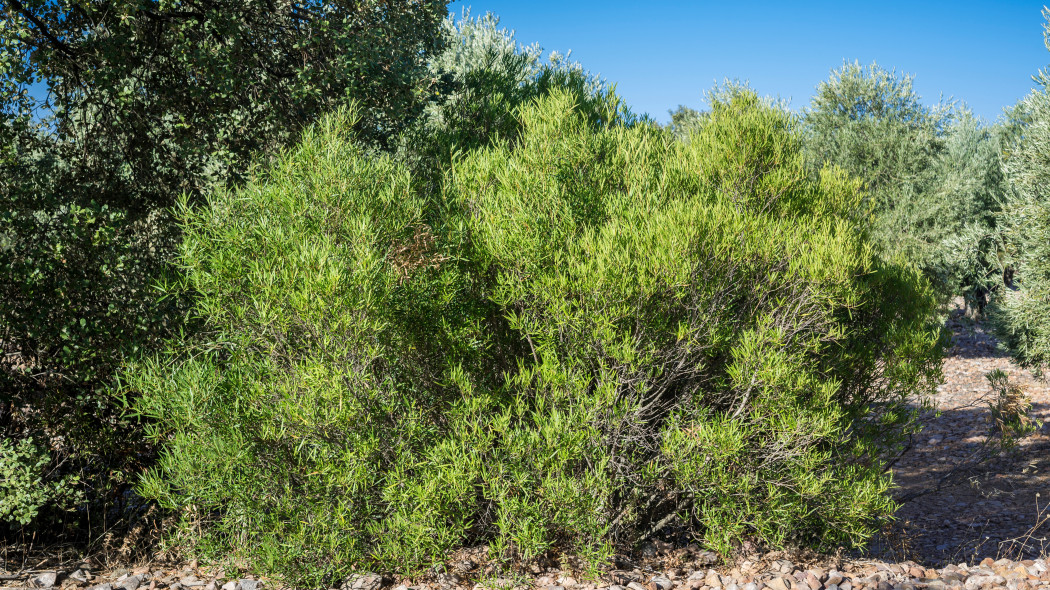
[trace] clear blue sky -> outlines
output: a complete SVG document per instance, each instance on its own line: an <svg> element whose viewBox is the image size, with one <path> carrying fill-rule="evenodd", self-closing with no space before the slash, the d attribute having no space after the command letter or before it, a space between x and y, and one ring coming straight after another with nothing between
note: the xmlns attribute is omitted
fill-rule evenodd
<svg viewBox="0 0 1050 590"><path fill-rule="evenodd" d="M538 42L545 50L572 51L572 57L613 83L635 112L646 112L662 123L668 121L668 110L682 104L702 109L702 92L725 77L746 80L760 93L790 98L794 110L807 105L816 85L846 60L870 63L914 75L916 91L930 104L942 95L964 101L975 113L992 122L1034 86L1031 77L1050 62L1050 54L1043 43L1042 1L948 2L923 0L876 2L727 2L653 0L647 1L456 0L449 11L458 16L466 6L476 16L490 11L501 17L501 25L515 30L520 43Z"/></svg>

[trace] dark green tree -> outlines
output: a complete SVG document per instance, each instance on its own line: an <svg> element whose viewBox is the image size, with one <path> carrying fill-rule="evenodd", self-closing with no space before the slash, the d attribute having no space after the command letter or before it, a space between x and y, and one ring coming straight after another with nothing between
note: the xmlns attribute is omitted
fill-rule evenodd
<svg viewBox="0 0 1050 590"><path fill-rule="evenodd" d="M178 232L167 211L182 194L194 200L216 185L238 185L255 160L265 159L296 139L301 129L326 111L352 101L360 115L356 130L359 142L381 150L423 110L423 92L431 83L426 64L442 43L438 31L448 9L446 0L313 0L308 2L215 0L0 0L0 429L0 434L14 439L32 436L52 454L51 474L77 472L96 500L117 489L148 454L138 443L138 426L119 417L117 402L103 393L127 355L153 348L160 337L182 325L181 301L158 299L152 285L166 275Z"/></svg>

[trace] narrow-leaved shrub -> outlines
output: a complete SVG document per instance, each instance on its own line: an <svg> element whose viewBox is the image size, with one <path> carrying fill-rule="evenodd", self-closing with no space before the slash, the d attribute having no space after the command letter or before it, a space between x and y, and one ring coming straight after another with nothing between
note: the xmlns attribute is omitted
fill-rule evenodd
<svg viewBox="0 0 1050 590"><path fill-rule="evenodd" d="M861 544L892 509L885 461L915 427L916 404L938 384L940 335L931 288L913 267L883 261L857 218L862 201L857 183L835 168L810 177L793 117L742 91L717 104L684 144L654 125L614 125L615 101L601 118L582 115L577 92L557 90L518 109L520 136L454 159L439 192L417 190L402 164L364 154L352 138L352 114L332 116L241 190L214 193L205 206L183 208L182 282L171 289L194 293L202 332L171 343L171 351L142 363L125 377L163 450L159 466L143 482L142 490L202 528L198 550L234 551L273 573L310 583L331 583L353 569L420 570L459 546L487 544L493 557L508 564L541 556L572 557L594 566L654 535L688 535L725 553L746 536L777 546L796 543L819 547Z"/></svg>

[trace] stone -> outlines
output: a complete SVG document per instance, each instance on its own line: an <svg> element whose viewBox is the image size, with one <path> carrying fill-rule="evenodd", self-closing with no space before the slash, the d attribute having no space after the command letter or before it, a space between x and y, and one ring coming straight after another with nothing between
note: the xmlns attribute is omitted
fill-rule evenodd
<svg viewBox="0 0 1050 590"><path fill-rule="evenodd" d="M240 579L237 584L237 590L260 590L263 586L263 582L258 580L246 579Z"/></svg>
<svg viewBox="0 0 1050 590"><path fill-rule="evenodd" d="M570 576L562 576L557 579L557 584L562 586L566 588L571 588L578 585L578 581Z"/></svg>
<svg viewBox="0 0 1050 590"><path fill-rule="evenodd" d="M713 570L707 570L706 572L703 570L697 570L692 572L691 572L687 578L687 581L703 580L712 573L715 571Z"/></svg>
<svg viewBox="0 0 1050 590"><path fill-rule="evenodd" d="M546 590L565 590L565 586L555 585L547 585L549 586L545 586Z"/></svg>
<svg viewBox="0 0 1050 590"><path fill-rule="evenodd" d="M673 582L669 579L665 577L659 576L655 576L650 582L650 590L671 590L674 586Z"/></svg>
<svg viewBox="0 0 1050 590"><path fill-rule="evenodd" d="M99 584L91 587L87 590L113 590L112 584L108 583Z"/></svg>
<svg viewBox="0 0 1050 590"><path fill-rule="evenodd" d="M781 559L773 562L773 564L778 568L780 572L785 574L789 574L794 571L795 565L790 561L785 559Z"/></svg>
<svg viewBox="0 0 1050 590"><path fill-rule="evenodd" d="M1002 576L994 575L973 575L966 579L964 586L967 590L975 590L996 587L1005 585L1006 580Z"/></svg>
<svg viewBox="0 0 1050 590"><path fill-rule="evenodd" d="M58 576L57 572L44 572L30 579L28 586L36 588L42 588L49 589L54 587L57 581Z"/></svg>
<svg viewBox="0 0 1050 590"><path fill-rule="evenodd" d="M709 570L704 580L705 585L710 588L719 589L723 587L722 579L720 575L713 570Z"/></svg>
<svg viewBox="0 0 1050 590"><path fill-rule="evenodd" d="M180 579L178 583L182 586L186 588L197 588L205 586L205 582L199 579L194 575L189 575Z"/></svg>
<svg viewBox="0 0 1050 590"><path fill-rule="evenodd" d="M231 580L222 585L221 590L237 590L237 581Z"/></svg>
<svg viewBox="0 0 1050 590"><path fill-rule="evenodd" d="M138 575L133 575L126 578L119 584L115 587L124 590L137 590L141 586L142 582L142 577Z"/></svg>
<svg viewBox="0 0 1050 590"><path fill-rule="evenodd" d="M619 585L615 584L610 586L609 586L608 590L625 590L624 586Z"/></svg>
<svg viewBox="0 0 1050 590"><path fill-rule="evenodd" d="M758 590L758 584L757 584L753 582L749 582L739 589L742 590Z"/></svg>
<svg viewBox="0 0 1050 590"><path fill-rule="evenodd" d="M704 550L697 552L696 562L701 565L714 565L719 562L719 558L718 554L711 551Z"/></svg>
<svg viewBox="0 0 1050 590"><path fill-rule="evenodd" d="M345 590L379 590L382 584L382 577L376 573L368 572L350 577L344 582ZM454 574L438 574L436 577L440 586L453 586L459 583L460 579ZM258 590L255 588L245 589L243 587L239 590Z"/></svg>
<svg viewBox="0 0 1050 590"><path fill-rule="evenodd" d="M497 579L489 581L483 584L477 584L474 586L474 590L510 590L515 588L514 581L503 578L497 578Z"/></svg>
<svg viewBox="0 0 1050 590"><path fill-rule="evenodd" d="M86 584L89 580L89 576L83 569L78 569L68 575L67 579L71 580L79 584Z"/></svg>
<svg viewBox="0 0 1050 590"><path fill-rule="evenodd" d="M374 574L367 575L358 577L350 588L350 590L378 590L381 585L381 577ZM443 588L455 587L461 582L461 578L457 575L453 573L441 573L436 576L436 580L439 586Z"/></svg>
<svg viewBox="0 0 1050 590"><path fill-rule="evenodd" d="M995 562L992 558L989 557L982 560L979 565L983 567L991 567L993 566Z"/></svg>
<svg viewBox="0 0 1050 590"><path fill-rule="evenodd" d="M824 589L825 590L839 590L839 586L836 584L825 584Z"/></svg>
<svg viewBox="0 0 1050 590"><path fill-rule="evenodd" d="M646 587L639 583L634 581L632 581L627 585L628 590L648 590Z"/></svg>
<svg viewBox="0 0 1050 590"><path fill-rule="evenodd" d="M844 578L840 571L833 570L828 573L827 577L824 581L826 585L840 585Z"/></svg>
<svg viewBox="0 0 1050 590"><path fill-rule="evenodd" d="M811 571L806 571L803 575L803 582L808 585L811 590L820 590L822 586L821 580Z"/></svg>
<svg viewBox="0 0 1050 590"><path fill-rule="evenodd" d="M772 590L797 590L797 583L791 578L784 576L775 576L764 584Z"/></svg>

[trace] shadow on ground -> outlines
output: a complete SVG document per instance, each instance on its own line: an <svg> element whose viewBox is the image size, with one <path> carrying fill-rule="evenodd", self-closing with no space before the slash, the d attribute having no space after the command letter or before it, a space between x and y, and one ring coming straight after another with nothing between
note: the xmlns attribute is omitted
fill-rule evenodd
<svg viewBox="0 0 1050 590"><path fill-rule="evenodd" d="M879 558L916 561L931 566L963 562L977 563L986 558L1024 559L1050 555L1050 387L1027 371L1013 364L980 323L955 314L947 323L953 334L953 344L944 363L945 380L934 401L941 414L926 416L926 428L893 468L898 498L910 498L897 513L897 521L888 525L866 553ZM989 407L991 388L985 375L996 368L1005 371L1012 381L1025 388L1032 403L1031 414L1045 425L1023 441L1013 450L977 463L991 428Z"/></svg>

